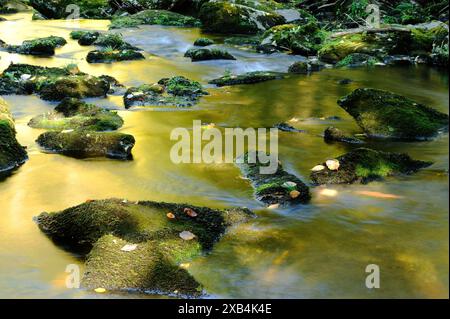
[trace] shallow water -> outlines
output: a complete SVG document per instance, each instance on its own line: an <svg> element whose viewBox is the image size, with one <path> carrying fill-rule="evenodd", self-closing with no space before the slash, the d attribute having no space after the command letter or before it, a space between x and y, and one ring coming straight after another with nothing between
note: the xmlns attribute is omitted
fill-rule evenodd
<svg viewBox="0 0 450 319"><path fill-rule="evenodd" d="M55 104L43 101L34 96L6 96L16 120L19 141L28 147L29 161L0 184L0 298L52 298L159 297L153 296L108 294L99 296L87 291L65 288L66 264L83 264L79 258L57 247L39 231L32 218L44 211L57 211L93 199L117 197L138 200L183 202L214 207L245 206L255 210L259 217L250 223L233 228L208 256L198 258L191 263L190 271L204 286L210 297L275 298L405 298L448 298L448 133L430 142L371 142L366 146L387 151L406 152L418 159L434 161L434 165L412 176L391 178L366 185L340 186L312 189L313 197L310 205L281 210L267 210L253 199L250 184L241 178L239 170L231 164L173 164L169 158L171 130L176 127L191 128L193 119L216 123L221 127L268 127L295 117L301 119L294 126L308 131L304 134L280 133L280 159L286 169L308 181L310 168L326 159L346 153L351 147L340 144L325 144L320 135L327 126L334 125L354 133L360 132L357 125L336 103L336 99L361 86L391 90L448 113L448 75L427 67L379 68L371 69L338 70L327 69L309 76L292 76L287 79L246 86L209 89L210 93L198 106L188 109L164 109L125 111L120 96L111 96L103 100L91 100L105 107L117 109L126 122L121 131L135 135L134 161L82 160L41 153L33 142L42 131L29 128L27 123L31 117L54 108ZM90 47L81 47L68 36L73 29L107 30L108 21L32 21L29 14L8 15L9 22L0 22L0 39L10 43L51 35L63 36L70 42L52 58L39 58L0 52L0 70L6 69L10 62L57 66L77 63L82 71L96 75L109 74L128 86L154 82L164 77L182 75L203 83L228 71L241 72L267 69L284 72L291 63L302 58L280 54L269 56L228 48L239 60L192 63L182 55L200 34L200 30L153 26L122 31L127 40L145 50L148 59L141 61L89 65L84 59ZM378 264L381 271L381 289L370 290L365 287L365 269L368 264ZM373 198L361 194L361 190L398 195L396 199ZM345 77L355 81L346 87L337 83ZM340 116L340 121L322 120L330 116Z"/></svg>

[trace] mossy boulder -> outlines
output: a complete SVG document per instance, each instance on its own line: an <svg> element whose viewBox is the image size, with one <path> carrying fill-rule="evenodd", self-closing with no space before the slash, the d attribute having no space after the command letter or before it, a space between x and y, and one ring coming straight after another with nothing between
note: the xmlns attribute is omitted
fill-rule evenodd
<svg viewBox="0 0 450 319"><path fill-rule="evenodd" d="M54 100L58 101L68 97L82 98L93 97L105 97L111 88L111 84L108 78L92 76L82 72L75 66L70 65L63 68L57 68L53 67L49 68L25 64L11 64L0 76L0 94L13 94L26 95L35 93L45 100Z"/></svg>
<svg viewBox="0 0 450 319"><path fill-rule="evenodd" d="M422 140L431 138L437 135L440 130L444 130L448 128L448 115L445 114L400 95L386 91L366 88L356 90L347 96L340 99L337 103L353 117L366 134L373 137L391 138L413 140Z"/></svg>
<svg viewBox="0 0 450 319"><path fill-rule="evenodd" d="M234 56L231 55L231 54L224 50L218 49L207 49L203 48L201 49L197 49L193 48L195 49L190 49L186 52L184 56L190 58L194 62L210 60L236 60Z"/></svg>
<svg viewBox="0 0 450 319"><path fill-rule="evenodd" d="M45 56L51 56L55 54L55 49L63 46L67 43L65 39L61 37L53 36L31 40L22 41L24 42L20 45L10 45L4 46L8 52L28 55Z"/></svg>
<svg viewBox="0 0 450 319"><path fill-rule="evenodd" d="M238 75L228 74L216 79L209 81L210 85L211 83L220 87L225 86L237 85L246 84L253 84L273 80L285 78L285 74L277 72L267 71L253 71L255 72L250 72Z"/></svg>
<svg viewBox="0 0 450 319"><path fill-rule="evenodd" d="M67 6L72 5L79 7L79 14L81 18L100 19L108 18L112 13L108 0L29 0L29 4L42 16L46 19L63 19L74 13L72 10L66 10Z"/></svg>
<svg viewBox="0 0 450 319"><path fill-rule="evenodd" d="M265 32L262 40L260 44L263 45L270 45L282 51L291 51L292 53L307 56L316 55L327 35L327 33L321 29L315 20L302 25L292 24L287 24L275 26Z"/></svg>
<svg viewBox="0 0 450 319"><path fill-rule="evenodd" d="M109 49L116 50L133 50L140 51L140 49L124 41L123 36L119 33L104 33L99 36L95 42L93 42L93 45Z"/></svg>
<svg viewBox="0 0 450 319"><path fill-rule="evenodd" d="M214 1L210 1L202 5L199 12L199 18L201 21L205 30L210 32L230 34L255 34L259 32L264 31L276 25L286 23L284 17L272 11L256 9L244 4L234 3L227 1L216 0Z"/></svg>
<svg viewBox="0 0 450 319"><path fill-rule="evenodd" d="M96 132L81 130L69 130L65 131L51 131L41 134L36 141L40 148L49 153L61 154L72 157L79 158L105 157L115 159L127 160L132 159L131 151L135 144L135 138L131 135L114 132Z"/></svg>
<svg viewBox="0 0 450 319"><path fill-rule="evenodd" d="M373 66L381 62L379 59L370 55L362 53L352 53L347 56L338 62L337 62L335 66L338 67L350 67Z"/></svg>
<svg viewBox="0 0 450 319"><path fill-rule="evenodd" d="M111 291L132 291L158 293L186 297L198 297L204 292L201 286L183 265L210 251L229 226L250 220L254 215L250 210L237 208L224 210L218 210L184 204L175 204L144 201L140 202L129 202L125 200L109 199L110 200L92 201L55 213L42 213L36 218L39 228L56 243L71 251L86 254L86 262L81 284L84 289L95 289L101 287ZM181 238L183 233L189 232L193 236ZM190 216L185 212L196 212Z"/></svg>
<svg viewBox="0 0 450 319"><path fill-rule="evenodd" d="M261 163L257 152L250 152L246 153L236 160L236 165L240 168L242 175L250 181L255 191L255 195L258 200L268 205L276 205L285 206L297 204L306 203L310 201L311 197L308 186L303 183L298 177L285 171L280 163L277 163L277 167L274 173L268 174L260 169L269 165Z"/></svg>
<svg viewBox="0 0 450 319"><path fill-rule="evenodd" d="M4 1L0 1L0 14L12 14L16 13L29 11L30 9L26 3L25 2L27 1L11 0L2 0Z"/></svg>
<svg viewBox="0 0 450 319"><path fill-rule="evenodd" d="M89 32L83 32L79 38L77 39L80 46L87 46L91 45L99 38L100 34L99 32L93 31L92 32L88 31Z"/></svg>
<svg viewBox="0 0 450 319"><path fill-rule="evenodd" d="M299 61L294 63L288 68L288 72L290 73L299 74L309 74L313 72L319 71L325 67L325 64L321 62L316 59L309 59L311 60Z"/></svg>
<svg viewBox="0 0 450 319"><path fill-rule="evenodd" d="M79 129L90 131L110 131L119 129L123 124L122 118L115 112L104 109L95 105L86 103L76 98L66 98L58 105L57 105L53 111L35 117L31 119L28 125L33 128L45 129L62 131L63 130L81 130Z"/></svg>
<svg viewBox="0 0 450 319"><path fill-rule="evenodd" d="M214 44L214 41L208 38L199 38L194 42L194 46L204 47L209 46Z"/></svg>
<svg viewBox="0 0 450 319"><path fill-rule="evenodd" d="M390 153L364 148L358 148L333 160L339 161L339 168L335 170L330 170L325 162L322 164L323 170L316 170L311 173L311 179L313 183L318 185L331 184L340 184L367 183L371 181L389 176L401 174L412 174L422 168L429 167L432 163L423 161L414 160L406 154Z"/></svg>
<svg viewBox="0 0 450 319"><path fill-rule="evenodd" d="M98 50L90 51L87 56L86 61L89 63L111 63L117 61L122 61L141 60L145 59L144 55L138 51L132 50L112 50L104 49L102 50Z"/></svg>
<svg viewBox="0 0 450 319"><path fill-rule="evenodd" d="M324 132L324 140L327 142L341 142L351 144L360 144L364 143L363 141L347 134L339 129L334 127L328 127Z"/></svg>
<svg viewBox="0 0 450 319"><path fill-rule="evenodd" d="M27 153L24 147L20 145L16 138L16 133L13 119L8 106L5 100L0 97L0 176L7 174L21 165L25 163L28 158Z"/></svg>
<svg viewBox="0 0 450 319"><path fill-rule="evenodd" d="M124 103L126 108L129 108L133 106L170 106L185 107L195 105L199 100L201 96L209 94L207 93L199 82L193 81L181 76L174 77L161 79L158 83L150 84L145 84L138 87L133 87L128 89L124 96Z"/></svg>
<svg viewBox="0 0 450 319"><path fill-rule="evenodd" d="M132 15L120 16L116 16L112 18L109 28L114 29L127 28L136 27L140 25L162 25L167 26L190 27L197 27L201 26L201 22L198 19L173 12L164 10L145 10Z"/></svg>

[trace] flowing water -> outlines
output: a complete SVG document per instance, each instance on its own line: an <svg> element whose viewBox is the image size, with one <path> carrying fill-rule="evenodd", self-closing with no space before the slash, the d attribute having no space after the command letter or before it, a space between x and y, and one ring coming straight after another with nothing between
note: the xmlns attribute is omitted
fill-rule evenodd
<svg viewBox="0 0 450 319"><path fill-rule="evenodd" d="M255 200L249 182L241 178L239 170L233 164L173 164L168 156L173 142L168 138L174 127L192 127L192 120L215 123L220 127L268 127L295 117L300 120L293 124L308 133L280 133L279 157L286 169L307 181L310 168L326 159L343 154L353 146L325 143L320 135L330 124L354 133L360 132L353 119L336 104L337 99L360 86L391 90L448 113L448 74L426 67L379 68L346 70L327 69L309 76L302 75L254 85L219 88L208 87L210 94L195 107L186 109L159 109L126 111L119 96L91 100L100 105L117 110L126 122L120 131L133 134L138 142L133 151L134 161L82 160L39 152L34 141L42 131L29 128L27 123L31 117L52 109L56 105L32 96L5 96L15 116L19 142L28 147L29 161L8 178L0 181L0 298L94 298L100 296L88 291L65 288L66 268L68 264L83 264L82 259L55 246L36 226L32 218L44 211L57 211L83 202L88 199L119 198L191 203L213 207L245 206L254 210L259 217L251 222L231 229L209 255L194 259L189 270L204 286L210 297L271 298L428 298L433 297L448 298L448 235L448 133L430 142L371 142L366 146L382 150L408 153L414 158L433 161L434 165L412 176L391 178L366 185L339 186L312 188L313 198L311 204L288 209L268 210ZM54 66L76 63L82 71L95 75L109 74L127 86L155 82L164 77L182 75L203 83L230 70L238 73L257 70L285 71L290 64L303 58L278 54L267 56L227 47L239 60L192 63L182 55L200 35L200 30L153 26L121 31L128 42L145 49L147 60L90 65L84 59L91 47L82 47L68 37L71 30L78 29L107 30L108 21L32 21L29 14L7 15L8 22L0 22L0 39L16 45L27 39L52 35L65 37L70 42L49 59L0 52L0 70L6 69L10 62ZM378 264L381 272L381 288L369 290L365 285L367 264ZM395 198L367 197L367 191L394 194ZM155 296L105 294L100 297L159 297ZM345 77L355 81L346 87L337 83ZM323 120L330 116L339 116L341 121Z"/></svg>

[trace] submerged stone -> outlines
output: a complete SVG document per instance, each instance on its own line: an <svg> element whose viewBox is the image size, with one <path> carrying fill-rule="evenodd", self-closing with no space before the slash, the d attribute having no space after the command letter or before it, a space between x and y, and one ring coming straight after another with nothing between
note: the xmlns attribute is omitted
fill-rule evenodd
<svg viewBox="0 0 450 319"><path fill-rule="evenodd" d="M80 100L73 98L66 98L52 111L32 118L28 124L30 127L34 128L54 130L78 130L80 129L88 131L105 131L116 130L123 125L123 120L116 112L107 110L92 104L88 104Z"/></svg>
<svg viewBox="0 0 450 319"><path fill-rule="evenodd" d="M11 64L0 76L0 94L6 95L10 94L27 95L35 93L45 100L54 100L58 101L68 97L80 98L95 97L105 97L109 91L111 86L110 82L104 77L95 77L79 71L75 65L62 68L36 66L25 64Z"/></svg>
<svg viewBox="0 0 450 319"><path fill-rule="evenodd" d="M187 16L174 12L163 10L145 10L134 14L125 16L113 17L109 28L114 29L136 27L140 25L162 25L167 26L190 27L199 27L201 24L199 20L195 18Z"/></svg>
<svg viewBox="0 0 450 319"><path fill-rule="evenodd" d="M323 163L324 169L311 172L311 179L314 184L322 185L325 184L339 184L366 183L376 179L399 174L411 174L421 169L433 164L429 162L420 161L411 159L407 154L390 153L364 148L359 148L341 156L336 159L339 163L339 168L336 170L330 170L325 163Z"/></svg>
<svg viewBox="0 0 450 319"><path fill-rule="evenodd" d="M104 33L99 36L93 44L93 45L109 49L116 50L133 50L140 51L140 49L124 41L123 36L119 33Z"/></svg>
<svg viewBox="0 0 450 319"><path fill-rule="evenodd" d="M289 123L278 123L274 125L274 127L282 131L287 132L294 132L299 133L306 132L303 130L301 130L294 127L288 124Z"/></svg>
<svg viewBox="0 0 450 319"><path fill-rule="evenodd" d="M144 55L138 51L132 50L111 50L106 49L102 50L97 50L89 52L86 59L88 63L111 63L117 61L121 61L140 60L145 59Z"/></svg>
<svg viewBox="0 0 450 319"><path fill-rule="evenodd" d="M190 49L185 53L184 57L190 57L193 62L209 60L236 60L235 57L226 51L218 49Z"/></svg>
<svg viewBox="0 0 450 319"><path fill-rule="evenodd" d="M0 176L7 174L21 165L25 163L28 158L27 153L24 147L20 145L16 138L16 133L13 119L8 106L5 100L0 97Z"/></svg>
<svg viewBox="0 0 450 319"><path fill-rule="evenodd" d="M199 297L202 293L202 287L182 265L203 254L210 251L229 226L246 221L255 216L250 210L238 208L219 210L189 205L152 202L131 202L115 199L92 201L55 213L42 213L36 218L39 228L54 241L71 251L86 254L86 262L81 284L83 288L92 289L102 287L110 291L130 290L142 292L168 294L189 297ZM184 232L194 234L193 240L183 240L179 235ZM185 214L186 208L196 212L195 218ZM173 218L168 218L169 213Z"/></svg>
<svg viewBox="0 0 450 319"><path fill-rule="evenodd" d="M91 45L99 38L100 34L99 32L85 32L78 40L79 45L83 46L87 46Z"/></svg>
<svg viewBox="0 0 450 319"><path fill-rule="evenodd" d="M296 176L285 171L280 163L276 164L278 165L275 173L271 174L265 174L259 169L262 167L267 166L267 164L262 164L254 153L246 153L239 160L236 165L239 167L244 177L250 180L255 190L255 195L258 200L268 205L268 206L277 204L283 206L295 204L306 203L311 199L309 188ZM256 156L256 161L250 160L252 156Z"/></svg>
<svg viewBox="0 0 450 319"><path fill-rule="evenodd" d="M252 2L244 3L247 5L218 0L203 4L199 12L199 18L201 21L205 30L210 32L230 34L255 34L261 31L264 31L273 26L285 23L285 18L279 14L267 8L253 8L249 6Z"/></svg>
<svg viewBox="0 0 450 319"><path fill-rule="evenodd" d="M24 42L20 45L7 45L3 47L9 52L16 53L28 55L47 56L51 56L55 54L55 49L63 46L67 43L65 39L61 37L53 36L31 40L22 41Z"/></svg>
<svg viewBox="0 0 450 319"><path fill-rule="evenodd" d="M367 135L374 137L391 138L413 140L420 140L432 138L437 135L439 131L447 129L449 117L445 114L397 94L386 91L365 88L356 90L347 96L340 99L337 103L354 118L359 126L364 130Z"/></svg>
<svg viewBox="0 0 450 319"><path fill-rule="evenodd" d="M342 131L334 127L328 127L324 132L324 138L326 142L334 142L334 141L347 143L352 144L360 144L364 143L363 141L352 136L350 136L346 134Z"/></svg>
<svg viewBox="0 0 450 319"><path fill-rule="evenodd" d="M177 76L172 78L161 79L158 83L152 84L145 84L138 87L133 87L128 89L124 96L124 103L126 108L129 108L133 106L170 106L185 107L195 105L199 100L201 96L209 94L207 93L199 82L193 81L181 76Z"/></svg>
<svg viewBox="0 0 450 319"><path fill-rule="evenodd" d="M135 138L131 135L114 132L97 132L78 130L80 131L70 131L51 131L41 134L36 141L39 146L44 150L51 153L61 154L77 158L103 157L126 160L132 159L131 151L135 144Z"/></svg>
<svg viewBox="0 0 450 319"><path fill-rule="evenodd" d="M265 71L256 71L254 72L250 72L238 75L226 75L217 79L212 80L208 83L216 85L220 87L223 86L227 86L245 84L253 84L273 80L285 78L285 74L279 72Z"/></svg>

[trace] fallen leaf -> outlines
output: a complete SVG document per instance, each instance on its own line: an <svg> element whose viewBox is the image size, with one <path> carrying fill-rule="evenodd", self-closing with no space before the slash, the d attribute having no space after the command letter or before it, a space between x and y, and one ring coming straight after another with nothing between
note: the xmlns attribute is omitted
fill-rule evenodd
<svg viewBox="0 0 450 319"><path fill-rule="evenodd" d="M97 288L93 290L97 293L105 293L106 291L106 289L104 288Z"/></svg>
<svg viewBox="0 0 450 319"><path fill-rule="evenodd" d="M266 208L271 209L278 209L280 206L280 204L273 204L271 205L270 205Z"/></svg>
<svg viewBox="0 0 450 319"><path fill-rule="evenodd" d="M183 263L179 265L180 267L180 268L184 269L188 269L190 267L190 263Z"/></svg>
<svg viewBox="0 0 450 319"><path fill-rule="evenodd" d="M121 251L128 252L133 251L137 248L137 244L127 244L121 248Z"/></svg>
<svg viewBox="0 0 450 319"><path fill-rule="evenodd" d="M327 166L329 170L335 171L339 169L340 165L339 161L335 159L331 160L327 160L326 162L326 166Z"/></svg>
<svg viewBox="0 0 450 319"><path fill-rule="evenodd" d="M318 171L321 171L325 169L325 166L321 165L318 165L314 167L310 170L316 172Z"/></svg>
<svg viewBox="0 0 450 319"><path fill-rule="evenodd" d="M87 203L93 202L95 201L91 199L87 199L86 202Z"/></svg>
<svg viewBox="0 0 450 319"><path fill-rule="evenodd" d="M191 217L197 217L198 214L192 209L188 208L185 208L184 211L184 213Z"/></svg>
<svg viewBox="0 0 450 319"><path fill-rule="evenodd" d="M391 199L399 199L404 197L392 194L388 194L379 192L371 191L358 191L355 193L362 195L368 196L376 198Z"/></svg>
<svg viewBox="0 0 450 319"><path fill-rule="evenodd" d="M299 119L295 117L292 118L288 121L294 123L296 122L299 122Z"/></svg>
<svg viewBox="0 0 450 319"><path fill-rule="evenodd" d="M326 196L329 197L333 197L337 196L338 193L337 190L331 189L324 189L320 191L320 195Z"/></svg>
<svg viewBox="0 0 450 319"><path fill-rule="evenodd" d="M179 234L180 238L182 238L184 240L188 241L194 239L196 236L192 233L189 231L184 231Z"/></svg>
<svg viewBox="0 0 450 319"><path fill-rule="evenodd" d="M289 194L292 199L295 199L299 197L301 193L299 191L295 190L294 190L289 193Z"/></svg>
<svg viewBox="0 0 450 319"><path fill-rule="evenodd" d="M283 189L284 188L293 188L297 186L297 183L289 181L282 184Z"/></svg>
<svg viewBox="0 0 450 319"><path fill-rule="evenodd" d="M167 218L171 219L175 219L175 215L171 212L167 213L166 217L167 215Z"/></svg>

